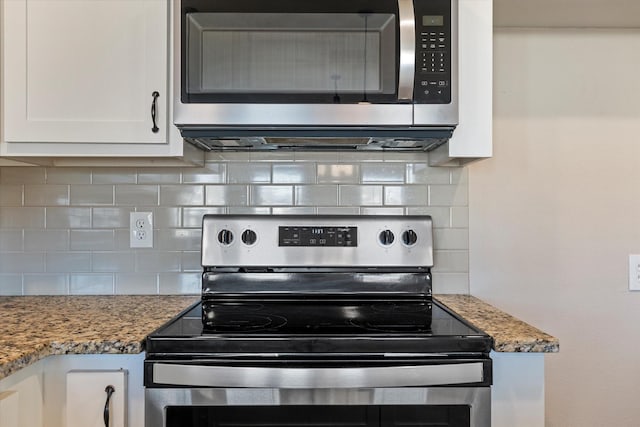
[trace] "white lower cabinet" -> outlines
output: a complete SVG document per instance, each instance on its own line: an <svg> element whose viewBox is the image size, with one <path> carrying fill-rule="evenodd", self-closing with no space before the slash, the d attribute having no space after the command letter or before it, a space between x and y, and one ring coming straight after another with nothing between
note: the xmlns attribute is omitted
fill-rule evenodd
<svg viewBox="0 0 640 427"><path fill-rule="evenodd" d="M43 362L38 362L4 379L0 380L0 427L48 427L43 422L44 401L43 396Z"/></svg>
<svg viewBox="0 0 640 427"><path fill-rule="evenodd" d="M47 427L104 427L103 414L107 398L106 387L112 385L114 390L109 403L110 427L144 427L144 397L143 374L144 353L135 355L74 355L50 356L45 359L45 377L44 390L45 402L43 414Z"/></svg>

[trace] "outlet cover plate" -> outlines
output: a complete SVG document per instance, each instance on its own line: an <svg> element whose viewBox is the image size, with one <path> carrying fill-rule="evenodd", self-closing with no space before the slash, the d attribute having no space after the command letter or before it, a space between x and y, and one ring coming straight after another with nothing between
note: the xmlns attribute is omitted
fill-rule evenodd
<svg viewBox="0 0 640 427"><path fill-rule="evenodd" d="M130 248L153 248L153 216L152 212L130 212Z"/></svg>
<svg viewBox="0 0 640 427"><path fill-rule="evenodd" d="M640 254L629 254L629 290L634 291L640 291Z"/></svg>

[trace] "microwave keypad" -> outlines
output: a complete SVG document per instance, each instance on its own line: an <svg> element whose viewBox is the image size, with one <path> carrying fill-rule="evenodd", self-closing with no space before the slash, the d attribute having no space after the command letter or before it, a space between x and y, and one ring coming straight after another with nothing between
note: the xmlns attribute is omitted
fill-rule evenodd
<svg viewBox="0 0 640 427"><path fill-rule="evenodd" d="M440 31L421 32L418 49L417 67L418 86L416 90L415 97L416 101L428 103L446 103L450 102L451 96L450 86L449 43L447 33Z"/></svg>

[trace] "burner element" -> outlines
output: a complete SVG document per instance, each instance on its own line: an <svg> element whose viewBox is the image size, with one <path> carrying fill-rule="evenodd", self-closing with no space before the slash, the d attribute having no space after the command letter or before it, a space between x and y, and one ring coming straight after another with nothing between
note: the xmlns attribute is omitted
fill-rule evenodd
<svg viewBox="0 0 640 427"><path fill-rule="evenodd" d="M227 312L225 313L216 313L215 310L203 312L203 323L207 332L242 332L278 329L286 324L286 319L280 316L274 315L260 315L240 313L236 314Z"/></svg>

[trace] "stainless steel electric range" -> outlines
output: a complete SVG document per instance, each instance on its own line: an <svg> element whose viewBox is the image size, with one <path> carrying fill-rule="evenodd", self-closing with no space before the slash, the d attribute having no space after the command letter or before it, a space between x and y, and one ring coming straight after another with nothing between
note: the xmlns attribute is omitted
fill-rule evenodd
<svg viewBox="0 0 640 427"><path fill-rule="evenodd" d="M146 427L263 426L368 426L433 425L463 427L490 427L490 387L492 383L491 339L432 298L433 236L430 216L266 216L206 215L202 223L202 300L146 338L145 380Z"/></svg>

